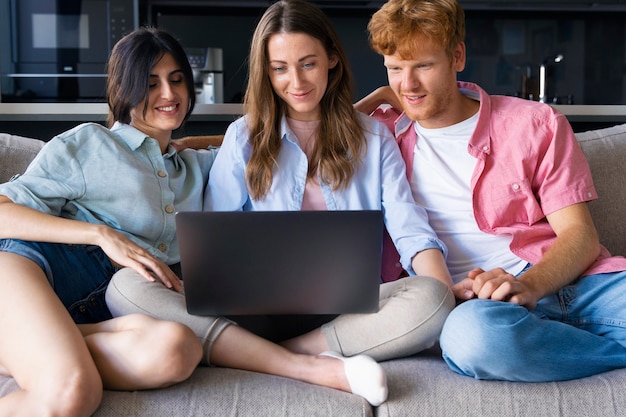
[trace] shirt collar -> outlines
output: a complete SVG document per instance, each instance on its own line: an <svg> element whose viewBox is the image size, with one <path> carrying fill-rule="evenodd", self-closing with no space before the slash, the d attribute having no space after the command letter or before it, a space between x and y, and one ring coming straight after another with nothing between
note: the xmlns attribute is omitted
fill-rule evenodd
<svg viewBox="0 0 626 417"><path fill-rule="evenodd" d="M295 134L289 126L286 116L282 116L281 121L281 138L285 139L289 141L298 145L299 147L299 142Z"/></svg>
<svg viewBox="0 0 626 417"><path fill-rule="evenodd" d="M476 152L490 154L490 125L491 103L488 95L484 90L474 83L458 81L457 84L459 89L462 94L472 99L479 101L480 105L478 119L475 130L469 142L470 153L476 156ZM403 111L395 121L395 137L398 138L407 131L412 126L413 122Z"/></svg>
<svg viewBox="0 0 626 417"><path fill-rule="evenodd" d="M404 112L396 119L395 124L395 136L398 137L404 133L412 126L413 122Z"/></svg>
<svg viewBox="0 0 626 417"><path fill-rule="evenodd" d="M468 146L469 153L476 157L481 154L490 154L491 150L491 137L490 132L491 120L491 103L490 96L484 90L474 83L464 82L457 83L462 94L479 102L480 106L478 113L478 120L474 132L471 137Z"/></svg>
<svg viewBox="0 0 626 417"><path fill-rule="evenodd" d="M115 122L111 129L112 132L116 132L120 133L120 137L122 141L128 145L133 151L139 148L149 136L145 135L144 133L133 127L127 124L119 122Z"/></svg>

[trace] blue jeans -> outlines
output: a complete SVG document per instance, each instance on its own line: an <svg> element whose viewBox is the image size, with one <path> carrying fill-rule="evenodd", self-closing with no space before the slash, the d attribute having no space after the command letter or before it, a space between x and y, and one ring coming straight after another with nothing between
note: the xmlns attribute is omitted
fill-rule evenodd
<svg viewBox="0 0 626 417"><path fill-rule="evenodd" d="M37 264L44 272L57 295L69 312L76 323L90 323L102 321L112 317L106 305L104 296L109 280L117 270L99 247L90 245L73 245L50 243L31 242L11 239L0 239L0 251L10 252L23 256Z"/></svg>
<svg viewBox="0 0 626 417"><path fill-rule="evenodd" d="M475 299L462 303L452 311L445 324L440 339L444 359L453 370L460 374L482 379L537 382L575 379L619 368L626 367L626 271L582 277L556 294L541 299L533 312L513 303Z"/></svg>

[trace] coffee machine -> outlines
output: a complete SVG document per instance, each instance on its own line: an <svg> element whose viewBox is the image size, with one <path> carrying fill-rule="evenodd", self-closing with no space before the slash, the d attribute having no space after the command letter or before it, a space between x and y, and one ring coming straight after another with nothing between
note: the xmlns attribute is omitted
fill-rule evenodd
<svg viewBox="0 0 626 417"><path fill-rule="evenodd" d="M208 48L185 48L193 72L196 95L196 103L201 104L210 104L223 103L224 99L223 84L224 86L222 48L206 47Z"/></svg>

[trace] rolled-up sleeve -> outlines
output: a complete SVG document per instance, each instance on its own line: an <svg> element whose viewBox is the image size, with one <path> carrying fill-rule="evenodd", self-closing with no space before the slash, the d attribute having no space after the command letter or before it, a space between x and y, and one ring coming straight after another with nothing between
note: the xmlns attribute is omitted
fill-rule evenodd
<svg viewBox="0 0 626 417"><path fill-rule="evenodd" d="M30 165L23 175L16 176L12 181L0 185L0 194L9 198L14 202L40 211L59 216L67 201L77 199L85 193L85 181L80 162L68 150L64 143L56 140L50 140Z"/></svg>

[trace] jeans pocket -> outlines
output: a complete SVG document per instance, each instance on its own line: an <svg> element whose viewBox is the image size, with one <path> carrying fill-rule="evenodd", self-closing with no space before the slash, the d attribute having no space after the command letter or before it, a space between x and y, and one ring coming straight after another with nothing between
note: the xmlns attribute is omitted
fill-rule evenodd
<svg viewBox="0 0 626 417"><path fill-rule="evenodd" d="M69 312L75 323L80 324L95 323L113 318L106 304L105 297L106 290L108 285L108 281L104 282L86 297L73 303L68 309Z"/></svg>

